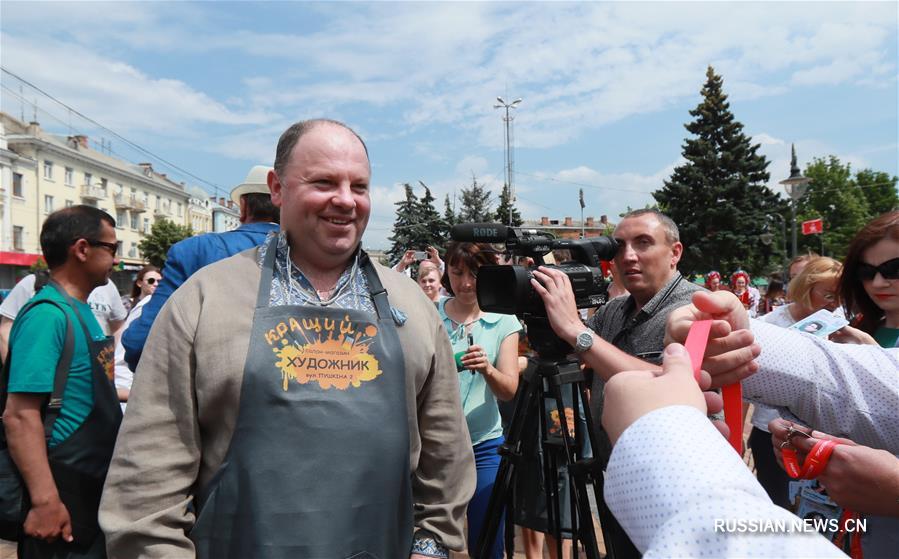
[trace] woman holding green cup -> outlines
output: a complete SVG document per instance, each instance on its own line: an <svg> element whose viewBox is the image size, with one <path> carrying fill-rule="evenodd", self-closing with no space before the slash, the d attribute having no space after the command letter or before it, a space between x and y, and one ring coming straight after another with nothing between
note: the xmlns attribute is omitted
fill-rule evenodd
<svg viewBox="0 0 899 559"><path fill-rule="evenodd" d="M477 302L477 271L483 265L496 265L496 254L487 244L451 242L445 256L446 272L441 281L452 297L439 301L438 309L452 344L459 376L462 403L473 447L477 471L477 488L468 508L468 546L474 545L486 520L486 511L500 461L497 449L504 442L497 399L505 401L514 398L518 385L518 339L521 325L515 316L483 312ZM502 537L497 537L490 557L501 559L503 550ZM501 523L497 533L504 533Z"/></svg>

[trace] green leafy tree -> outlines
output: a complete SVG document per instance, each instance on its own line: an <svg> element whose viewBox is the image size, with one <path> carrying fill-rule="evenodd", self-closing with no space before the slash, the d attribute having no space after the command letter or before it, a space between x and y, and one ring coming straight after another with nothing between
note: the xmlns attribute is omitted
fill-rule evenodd
<svg viewBox="0 0 899 559"><path fill-rule="evenodd" d="M491 194L483 184L478 183L475 175L473 173L471 185L462 189L461 194L461 206L457 218L459 223L480 222L487 222L492 220L494 216L491 210Z"/></svg>
<svg viewBox="0 0 899 559"><path fill-rule="evenodd" d="M511 193L508 185L504 184L499 200L497 209L494 216L493 221L515 227L522 225L523 221L519 212L511 198ZM510 209L511 211L511 223L510 220Z"/></svg>
<svg viewBox="0 0 899 559"><path fill-rule="evenodd" d="M897 176L890 177L887 172L874 171L870 169L866 169L856 172L855 181L867 201L869 216L873 218L893 210L899 209L899 192L897 192Z"/></svg>
<svg viewBox="0 0 899 559"><path fill-rule="evenodd" d="M404 183L405 199L395 203L397 208L395 221L393 227L393 235L387 239L391 242L391 248L386 252L391 264L396 264L401 258L405 251L415 246L414 240L423 236L420 230L424 227L418 218L419 202L410 184Z"/></svg>
<svg viewBox="0 0 899 559"><path fill-rule="evenodd" d="M415 240L415 247L429 246L433 246L439 249L443 246L448 236L448 229L443 219L434 206L435 199L430 190L423 182L419 181L424 190L424 195L419 199L418 204L417 219L423 226L421 229L422 236Z"/></svg>
<svg viewBox="0 0 899 559"><path fill-rule="evenodd" d="M661 189L652 193L661 210L672 218L679 228L684 251L679 269L686 274L706 272L710 269L727 270L742 268L754 274L765 269L772 250L759 239L766 222L766 214L782 212L786 204L764 184L769 180L768 162L743 132L743 125L735 119L723 90L723 82L710 65L706 74L707 79L701 91L702 101L690 114L694 119L684 126L691 135L684 140L682 153L687 162L677 167Z"/></svg>
<svg viewBox="0 0 899 559"><path fill-rule="evenodd" d="M822 218L824 230L821 235L801 236L801 228L798 237L798 251L802 253L811 250L841 259L845 254L848 245L855 233L865 225L870 217L867 199L852 176L850 165L844 164L836 157L832 155L825 158L816 158L806 167L805 176L811 180L797 206L797 229L804 220Z"/></svg>
<svg viewBox="0 0 899 559"><path fill-rule="evenodd" d="M154 223L150 233L137 245L144 259L152 265L162 269L165 263L168 251L173 244L193 235L192 227L179 225L162 217Z"/></svg>

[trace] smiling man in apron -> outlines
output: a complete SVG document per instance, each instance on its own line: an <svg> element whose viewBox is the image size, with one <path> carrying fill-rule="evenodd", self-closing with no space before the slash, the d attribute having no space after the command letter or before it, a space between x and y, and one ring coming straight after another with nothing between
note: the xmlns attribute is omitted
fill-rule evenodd
<svg viewBox="0 0 899 559"><path fill-rule="evenodd" d="M227 557L354 558L446 557L449 549L464 549L462 520L474 487L474 463L459 399L458 383L448 338L434 308L414 282L371 261L359 245L370 214L370 168L365 144L350 128L331 120L297 122L282 135L269 181L273 202L281 208L282 231L270 235L264 245L201 269L174 294L157 319L137 371L128 410L105 489L101 512L110 557Z"/></svg>

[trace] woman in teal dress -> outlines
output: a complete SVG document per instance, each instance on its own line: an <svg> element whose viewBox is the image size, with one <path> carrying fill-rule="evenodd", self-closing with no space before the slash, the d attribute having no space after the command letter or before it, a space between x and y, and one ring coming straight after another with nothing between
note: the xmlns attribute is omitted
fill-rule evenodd
<svg viewBox="0 0 899 559"><path fill-rule="evenodd" d="M483 265L496 265L496 255L488 245L471 243L450 243L445 256L446 270L442 280L444 286L452 296L438 302L438 310L450 338L456 359L463 407L473 447L477 471L477 488L468 508L468 540L469 552L473 550L486 519L486 511L500 462L497 450L504 441L497 399L507 401L514 397L518 386L518 339L521 326L515 316L485 312L480 309L477 298L477 271ZM500 523L489 558L501 559L503 551L503 524Z"/></svg>

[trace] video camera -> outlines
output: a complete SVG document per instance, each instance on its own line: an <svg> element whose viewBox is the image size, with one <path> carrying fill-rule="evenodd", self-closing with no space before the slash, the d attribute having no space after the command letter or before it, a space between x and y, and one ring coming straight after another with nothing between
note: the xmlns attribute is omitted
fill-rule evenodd
<svg viewBox="0 0 899 559"><path fill-rule="evenodd" d="M547 317L543 302L530 283L535 268L542 265L559 270L566 274L571 282L577 307L584 308L600 306L607 301L607 287L600 265L601 260L611 260L618 251L618 243L612 237L599 237L579 239L557 239L551 234L531 229L516 229L494 223L469 223L453 226L450 235L452 240L461 242L494 243L504 243L509 254L533 258L535 265L530 267L507 265L481 266L478 271L477 296L480 308L486 311L504 314L514 314L522 318L537 317ZM545 265L543 257L552 251L562 249L570 251L572 260L553 265Z"/></svg>

